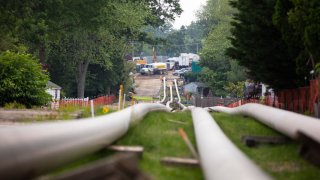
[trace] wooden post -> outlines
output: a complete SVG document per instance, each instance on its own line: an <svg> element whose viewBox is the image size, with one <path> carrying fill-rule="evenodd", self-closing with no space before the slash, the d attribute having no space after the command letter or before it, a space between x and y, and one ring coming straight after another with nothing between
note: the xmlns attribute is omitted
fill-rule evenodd
<svg viewBox="0 0 320 180"><path fill-rule="evenodd" d="M93 100L90 100L91 111L91 115L93 119L94 117L94 109Z"/></svg>
<svg viewBox="0 0 320 180"><path fill-rule="evenodd" d="M180 135L187 145L189 149L192 153L195 158L198 159L199 157L195 149L192 144L187 135L182 128L178 128L180 129L178 130Z"/></svg>
<svg viewBox="0 0 320 180"><path fill-rule="evenodd" d="M123 99L122 109L126 108L125 107L125 102L126 94L124 94Z"/></svg>
<svg viewBox="0 0 320 180"><path fill-rule="evenodd" d="M119 93L119 101L118 110L121 110L122 108L122 104L123 98L122 93L123 95L123 86L121 83Z"/></svg>
<svg viewBox="0 0 320 180"><path fill-rule="evenodd" d="M131 101L132 106L135 104L134 99L134 94L132 92L132 96Z"/></svg>

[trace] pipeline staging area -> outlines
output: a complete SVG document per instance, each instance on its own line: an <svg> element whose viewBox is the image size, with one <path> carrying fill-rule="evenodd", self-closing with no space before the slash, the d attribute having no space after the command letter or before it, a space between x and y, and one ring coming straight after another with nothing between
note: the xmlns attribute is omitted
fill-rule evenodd
<svg viewBox="0 0 320 180"><path fill-rule="evenodd" d="M27 179L40 177L58 168L90 154L104 149L115 143L125 136L130 136L130 128L145 123L140 121L152 112L166 112L171 114L184 112L188 112L192 120L189 128L193 128L194 140L190 140L182 128L179 128L179 132L186 145L188 151L192 154L190 158L165 158L160 161L165 164L186 164L190 166L200 166L203 179L244 179L273 179L273 176L263 170L257 163L252 160L230 140L213 117L212 113L220 112L226 114L248 116L253 118L298 143L304 148L302 154L315 165L319 165L320 121L314 118L258 104L246 104L234 109L219 106L204 108L186 106L181 103L181 99L176 78L169 86L164 76L163 83L162 97L158 103L140 103L111 114L92 118L76 120L39 123L32 123L24 125L6 126L0 128L0 179ZM53 176L58 179L74 179L82 174L94 174L111 162L101 163L76 171L64 176ZM186 127L187 122L179 119L166 119L167 123L172 123L175 128L180 126ZM133 151L141 153L141 148L116 147L112 149ZM108 174L100 177L109 178ZM172 135L177 132L169 131ZM112 164L116 160L111 160ZM136 164L132 167L140 166ZM147 133L148 129L143 130ZM174 148L169 146L167 148Z"/></svg>

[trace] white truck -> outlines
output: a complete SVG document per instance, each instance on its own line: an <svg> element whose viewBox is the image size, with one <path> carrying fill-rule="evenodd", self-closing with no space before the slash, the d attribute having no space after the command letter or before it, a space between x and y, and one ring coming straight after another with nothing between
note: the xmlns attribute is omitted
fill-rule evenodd
<svg viewBox="0 0 320 180"><path fill-rule="evenodd" d="M167 67L166 63L154 63L150 64L145 65L145 67L140 70L140 74L143 75L161 74L166 74L167 72Z"/></svg>
<svg viewBox="0 0 320 180"><path fill-rule="evenodd" d="M190 64L189 57L188 53L181 53L179 57L179 67L181 68L185 67L189 67Z"/></svg>
<svg viewBox="0 0 320 180"><path fill-rule="evenodd" d="M177 60L178 62L178 58L177 57L174 57L172 58L167 59L166 63L167 61L167 67L169 65L168 69L172 70L174 67Z"/></svg>

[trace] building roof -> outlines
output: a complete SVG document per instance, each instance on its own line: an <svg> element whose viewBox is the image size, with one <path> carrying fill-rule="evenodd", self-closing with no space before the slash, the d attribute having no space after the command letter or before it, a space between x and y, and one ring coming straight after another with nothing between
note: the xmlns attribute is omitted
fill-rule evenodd
<svg viewBox="0 0 320 180"><path fill-rule="evenodd" d="M47 88L50 89L48 88L55 89L61 89L61 87L54 83L50 81L49 80L46 86L46 88Z"/></svg>
<svg viewBox="0 0 320 180"><path fill-rule="evenodd" d="M198 87L209 87L207 85L201 82L192 82L184 86L189 86L189 85L193 84Z"/></svg>

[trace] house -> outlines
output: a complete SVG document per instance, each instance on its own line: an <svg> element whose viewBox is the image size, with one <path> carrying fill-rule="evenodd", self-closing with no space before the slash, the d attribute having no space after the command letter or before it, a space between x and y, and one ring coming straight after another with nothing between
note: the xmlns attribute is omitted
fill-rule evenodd
<svg viewBox="0 0 320 180"><path fill-rule="evenodd" d="M209 88L206 84L199 82L192 82L184 86L184 94L189 93L191 93L195 95L199 95L203 97L205 97L209 95Z"/></svg>
<svg viewBox="0 0 320 180"><path fill-rule="evenodd" d="M46 92L51 95L53 100L60 100L60 95L61 87L54 83L50 81L49 80L46 86Z"/></svg>

